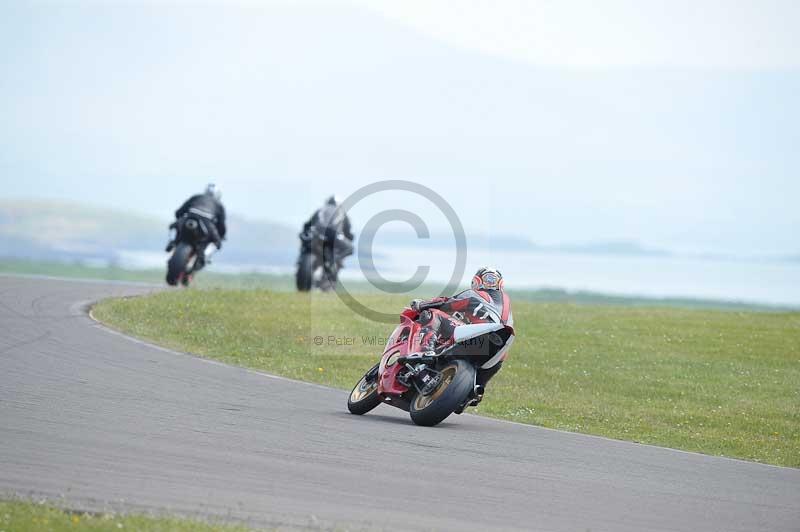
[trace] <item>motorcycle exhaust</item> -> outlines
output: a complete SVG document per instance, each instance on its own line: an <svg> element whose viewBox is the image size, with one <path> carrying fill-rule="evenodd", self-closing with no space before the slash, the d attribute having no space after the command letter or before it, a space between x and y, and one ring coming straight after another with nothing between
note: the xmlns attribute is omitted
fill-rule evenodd
<svg viewBox="0 0 800 532"><path fill-rule="evenodd" d="M483 396L485 389L483 385L479 385L477 383L474 387L473 392L473 397L477 398Z"/></svg>

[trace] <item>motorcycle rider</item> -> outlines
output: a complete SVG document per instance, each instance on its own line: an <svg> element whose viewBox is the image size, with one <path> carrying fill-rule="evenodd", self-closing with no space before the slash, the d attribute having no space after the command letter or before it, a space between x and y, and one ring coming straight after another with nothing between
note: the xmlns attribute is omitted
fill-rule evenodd
<svg viewBox="0 0 800 532"><path fill-rule="evenodd" d="M498 309L503 319L513 323L510 299L503 289L503 275L494 267L482 267L473 276L470 289L461 292L451 297L439 297L425 300L417 299L411 301L410 307L419 313L417 320L423 326L420 331L420 346L423 351L433 351L446 344L452 337L457 323L429 310L433 306L460 321L468 323L485 323L486 311L482 310L488 303ZM501 369L502 361L491 368L478 371L476 382L483 390L487 382ZM481 399L482 394L476 400Z"/></svg>
<svg viewBox="0 0 800 532"><path fill-rule="evenodd" d="M338 268L342 269L342 262L345 257L352 254L354 237L349 218L344 210L340 209L341 202L336 195L331 195L326 200L322 207L316 210L308 221L304 224L301 238L308 234L312 227L324 227L325 242L323 252L323 257L334 257ZM323 260L326 270L327 277L331 277L332 272L328 271L329 260ZM344 236L344 240L337 246L337 238L340 234Z"/></svg>
<svg viewBox="0 0 800 532"><path fill-rule="evenodd" d="M171 252L179 238L178 233L182 224L180 222L182 218L189 216L195 216L209 222L204 225L208 230L210 242L199 252L196 270L200 269L207 263L214 252L221 249L222 241L226 235L225 209L221 202L221 190L213 183L209 183L203 193L194 195L187 199L175 213L176 220L168 227L176 230L175 238L169 242L166 248L167 252Z"/></svg>

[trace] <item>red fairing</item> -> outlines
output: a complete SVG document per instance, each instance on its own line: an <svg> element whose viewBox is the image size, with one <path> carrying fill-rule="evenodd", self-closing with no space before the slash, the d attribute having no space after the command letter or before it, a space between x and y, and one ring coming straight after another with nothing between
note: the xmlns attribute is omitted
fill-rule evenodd
<svg viewBox="0 0 800 532"><path fill-rule="evenodd" d="M405 366L397 362L397 358L421 352L424 341L420 332L424 326L416 321L420 314L411 308L405 308L400 315L400 323L389 337L379 365L378 392L382 397L399 396L408 391L408 387L398 382L398 375ZM481 307L488 303L494 308L507 328L513 335L513 325L507 323L511 316L511 306L510 299L503 291L501 300L498 296L492 298L486 291L472 291L477 297L434 298L428 302L445 302L443 307L429 309L443 321L448 321L456 325L460 323L487 323L487 317ZM442 347L453 343L454 339L450 337Z"/></svg>
<svg viewBox="0 0 800 532"><path fill-rule="evenodd" d="M396 377L403 365L395 363L387 366L389 359L395 356L403 356L410 353L409 344L413 334L418 332L419 324L414 321L419 313L407 307L401 314L401 322L394 330L388 341L379 366L379 377L378 392L383 395L399 395L405 392L408 388L400 384Z"/></svg>
<svg viewBox="0 0 800 532"><path fill-rule="evenodd" d="M378 392L383 395L399 395L405 392L408 388L399 383L396 378L403 366L394 362L397 357L417 353L421 350L422 339L420 333L423 326L414 320L420 315L410 308L406 308L401 314L401 322L394 330L388 341L380 362ZM449 315L434 309L430 311L441 315L442 319L450 319Z"/></svg>
<svg viewBox="0 0 800 532"><path fill-rule="evenodd" d="M397 379L397 376L403 365L398 364L394 364L386 369L380 374L380 378L378 386L378 393L385 395L400 395L408 390L408 388L399 383Z"/></svg>
<svg viewBox="0 0 800 532"><path fill-rule="evenodd" d="M502 290L474 287L447 298L440 297L424 301L416 300L401 312L399 323L387 340L380 362L369 369L354 387L347 400L348 411L355 415L362 415L383 404L407 411L415 424L423 426L435 426L452 414L461 414L469 407L476 407L483 398L487 383L501 367L501 361L505 359L514 340L513 329L514 321L510 306L510 299ZM498 274L488 280L496 284Z"/></svg>
<svg viewBox="0 0 800 532"><path fill-rule="evenodd" d="M401 316L401 324L404 323L403 318L403 317L407 318L411 320L415 320L418 316L420 314L416 311L410 308L406 308L402 311Z"/></svg>

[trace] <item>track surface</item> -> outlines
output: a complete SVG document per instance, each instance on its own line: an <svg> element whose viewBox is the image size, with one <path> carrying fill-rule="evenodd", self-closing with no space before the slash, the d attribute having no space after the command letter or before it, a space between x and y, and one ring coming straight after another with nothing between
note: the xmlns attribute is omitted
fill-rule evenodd
<svg viewBox="0 0 800 532"><path fill-rule="evenodd" d="M412 426L406 414L384 405L363 418L346 414L346 392L271 377L146 345L114 333L92 321L86 314L86 303L103 297L145 293L153 288L131 285L0 277L0 493L63 498L62 505L90 509L135 509L232 518L257 526L345 529L623 531L800 531L800 470L773 467L495 421L474 416L455 416L434 429Z"/></svg>

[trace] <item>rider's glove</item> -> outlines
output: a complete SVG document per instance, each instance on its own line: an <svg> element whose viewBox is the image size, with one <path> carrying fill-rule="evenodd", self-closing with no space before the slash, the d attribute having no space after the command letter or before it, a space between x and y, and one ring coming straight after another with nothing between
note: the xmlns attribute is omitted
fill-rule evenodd
<svg viewBox="0 0 800 532"><path fill-rule="evenodd" d="M410 302L410 308L415 311L418 312L420 311L420 304L425 300L419 299L415 299Z"/></svg>

